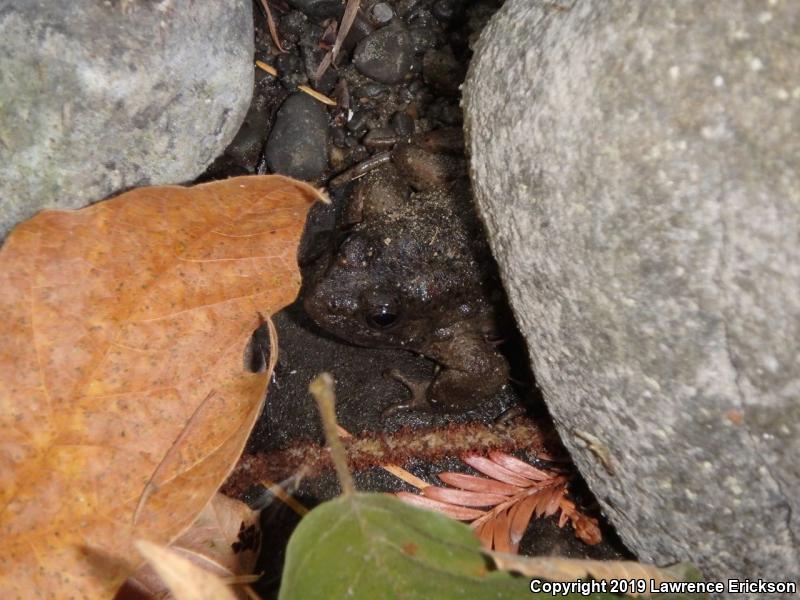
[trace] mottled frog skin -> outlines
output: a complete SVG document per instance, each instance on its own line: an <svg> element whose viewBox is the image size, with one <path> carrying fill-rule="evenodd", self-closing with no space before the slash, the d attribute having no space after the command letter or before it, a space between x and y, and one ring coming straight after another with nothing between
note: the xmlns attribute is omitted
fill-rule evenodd
<svg viewBox="0 0 800 600"><path fill-rule="evenodd" d="M397 170L404 170L407 161L399 160L377 169L362 180L345 210L346 226L336 249L316 263L305 283L305 310L322 328L351 343L368 347L401 348L424 355L440 366L431 382L413 382L393 372L412 392L410 400L394 408L406 407L418 410L453 411L469 410L496 392L508 381L507 361L497 350L496 302L501 289L482 228L476 216L469 187L463 172L453 180L440 176L431 187L423 181L414 184L420 191L413 192L403 181L415 182L414 177L402 177Z"/></svg>

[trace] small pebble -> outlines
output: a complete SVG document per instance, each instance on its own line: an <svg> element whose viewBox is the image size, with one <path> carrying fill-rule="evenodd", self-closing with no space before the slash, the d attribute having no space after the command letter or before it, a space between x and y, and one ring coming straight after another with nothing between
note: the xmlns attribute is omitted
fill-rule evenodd
<svg viewBox="0 0 800 600"><path fill-rule="evenodd" d="M415 27L408 30L411 38L413 49L416 54L422 54L426 51L437 46L437 34L431 28L425 28Z"/></svg>
<svg viewBox="0 0 800 600"><path fill-rule="evenodd" d="M359 137L367 131L369 122L374 116L373 112L366 110L355 111L346 125L347 129L353 134Z"/></svg>
<svg viewBox="0 0 800 600"><path fill-rule="evenodd" d="M424 8L420 8L405 17L409 26L431 28L435 27L439 23L432 13L432 12Z"/></svg>
<svg viewBox="0 0 800 600"><path fill-rule="evenodd" d="M389 122L397 135L402 137L406 137L412 134L414 130L414 123L412 118L404 111L396 111L391 117Z"/></svg>
<svg viewBox="0 0 800 600"><path fill-rule="evenodd" d="M372 150L378 149L382 150L390 148L397 142L398 138L395 132L389 128L380 127L380 128L371 129L365 136L362 141L365 147Z"/></svg>
<svg viewBox="0 0 800 600"><path fill-rule="evenodd" d="M296 53L286 53L277 55L275 62L275 66L279 72L280 80L287 89L294 89L299 85L308 83L308 78L305 72L302 59Z"/></svg>
<svg viewBox="0 0 800 600"><path fill-rule="evenodd" d="M414 99L414 94L407 86L403 86L398 90L397 94L397 98L400 103L405 104L411 103Z"/></svg>
<svg viewBox="0 0 800 600"><path fill-rule="evenodd" d="M328 115L323 105L306 94L297 92L290 95L281 106L277 114L276 120L268 139L265 151L265 156L268 167L273 172L291 176L302 180L313 181L318 179L327 166Z"/></svg>
<svg viewBox="0 0 800 600"><path fill-rule="evenodd" d="M362 85L361 85L354 90L354 96L357 98L376 98L382 95L388 94L389 90L386 85L376 82L368 82Z"/></svg>
<svg viewBox="0 0 800 600"><path fill-rule="evenodd" d="M288 0L289 4L311 17L323 18L336 17L340 16L342 4L340 0Z"/></svg>
<svg viewBox="0 0 800 600"><path fill-rule="evenodd" d="M347 148L347 134L345 130L341 127L331 128L331 140L334 145L339 148Z"/></svg>
<svg viewBox="0 0 800 600"><path fill-rule="evenodd" d="M296 10L289 12L282 17L278 28L283 40L296 44L308 33L309 27L308 19L304 14Z"/></svg>
<svg viewBox="0 0 800 600"><path fill-rule="evenodd" d="M456 12L456 4L455 0L436 0L432 8L433 15L438 19L445 22L452 20Z"/></svg>
<svg viewBox="0 0 800 600"><path fill-rule="evenodd" d="M409 33L404 29L392 26L388 26L374 32L359 42L353 56L353 62L356 68L364 75L382 83L391 84L401 82L411 68L413 56L413 47Z"/></svg>
<svg viewBox="0 0 800 600"><path fill-rule="evenodd" d="M423 0L399 0L397 3L398 10L398 14L404 17L416 9L423 4Z"/></svg>
<svg viewBox="0 0 800 600"><path fill-rule="evenodd" d="M386 25L391 21L394 16L394 13L390 5L386 2L379 2L373 6L371 13L372 20L377 25Z"/></svg>
<svg viewBox="0 0 800 600"><path fill-rule="evenodd" d="M242 125L231 143L224 153L236 162L235 163L251 173L255 172L264 147L265 134L269 131L270 121L268 112L263 109L260 102L253 101Z"/></svg>
<svg viewBox="0 0 800 600"><path fill-rule="evenodd" d="M352 51L356 44L366 37L374 32L375 30L370 20L361 16L360 11L356 16L343 44L343 48L348 52Z"/></svg>

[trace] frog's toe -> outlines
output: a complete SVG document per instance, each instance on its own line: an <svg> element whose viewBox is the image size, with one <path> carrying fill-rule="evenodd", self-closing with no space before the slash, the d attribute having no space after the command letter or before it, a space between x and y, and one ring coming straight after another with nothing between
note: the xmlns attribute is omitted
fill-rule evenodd
<svg viewBox="0 0 800 600"><path fill-rule="evenodd" d="M393 379L403 384L411 392L411 397L407 400L393 404L383 410L381 414L382 418L386 418L403 410L430 411L432 407L427 397L427 392L430 385L430 381L417 381L410 379L397 370L394 369L384 372L385 377Z"/></svg>

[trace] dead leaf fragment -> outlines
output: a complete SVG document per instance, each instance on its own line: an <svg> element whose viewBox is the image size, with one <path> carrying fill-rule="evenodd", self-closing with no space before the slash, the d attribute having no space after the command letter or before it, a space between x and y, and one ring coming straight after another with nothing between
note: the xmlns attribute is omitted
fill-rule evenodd
<svg viewBox="0 0 800 600"><path fill-rule="evenodd" d="M156 571L177 600L236 600L236 597L220 578L196 565L187 558L183 557L174 550L144 540L136 541L136 547L145 558L150 566Z"/></svg>
<svg viewBox="0 0 800 600"><path fill-rule="evenodd" d="M108 597L137 566L133 537L169 544L191 524L235 464L260 409L268 374L243 371L243 351L262 314L270 314L293 301L300 286L295 251L309 206L320 196L311 186L283 176L237 178L193 187L144 187L78 211L46 211L15 228L0 251L0 446L0 596ZM152 487L133 527L134 513L147 483Z"/></svg>
<svg viewBox="0 0 800 600"><path fill-rule="evenodd" d="M170 550L201 568L225 580L252 573L257 559L260 539L258 513L242 502L217 493L191 526L176 540L170 545ZM117 599L131 597L140 598L146 595L153 598L165 597L168 589L151 565L145 564L129 579L117 595ZM133 594L134 589L139 595Z"/></svg>

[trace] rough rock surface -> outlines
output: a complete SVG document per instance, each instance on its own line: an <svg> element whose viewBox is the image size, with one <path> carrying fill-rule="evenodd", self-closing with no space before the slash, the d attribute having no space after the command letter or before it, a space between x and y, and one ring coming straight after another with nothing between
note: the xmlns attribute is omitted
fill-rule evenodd
<svg viewBox="0 0 800 600"><path fill-rule="evenodd" d="M253 89L253 29L250 3L233 1L192 3L187 0L168 2L96 2L79 4L46 2L4 3L0 9L0 241L13 225L45 207L77 207L129 187L146 184L179 183L195 178L231 141L247 110Z"/></svg>
<svg viewBox="0 0 800 600"><path fill-rule="evenodd" d="M711 580L727 576L797 580L800 562L800 192L800 66L795 54L800 4L729 1L649 3L583 0L562 11L544 2L509 0L484 32L472 64L465 99L475 189L515 312L529 343L534 370L564 440L625 542L643 559L664 563L692 559Z"/></svg>

